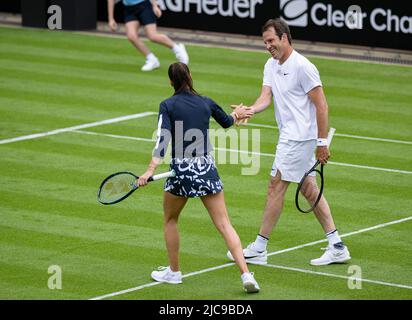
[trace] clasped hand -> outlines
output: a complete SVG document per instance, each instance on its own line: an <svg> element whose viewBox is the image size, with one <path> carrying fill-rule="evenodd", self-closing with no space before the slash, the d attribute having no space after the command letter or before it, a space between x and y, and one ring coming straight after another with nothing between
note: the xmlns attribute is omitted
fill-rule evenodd
<svg viewBox="0 0 412 320"><path fill-rule="evenodd" d="M238 126L247 124L248 119L252 117L254 115L254 111L253 108L246 106L242 105L244 104L242 103L238 105L231 105L231 107L236 116L236 119L235 124Z"/></svg>

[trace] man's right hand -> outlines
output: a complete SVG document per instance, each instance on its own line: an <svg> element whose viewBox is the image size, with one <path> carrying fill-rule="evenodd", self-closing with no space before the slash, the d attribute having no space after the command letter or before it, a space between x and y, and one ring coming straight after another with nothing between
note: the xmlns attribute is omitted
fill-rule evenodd
<svg viewBox="0 0 412 320"><path fill-rule="evenodd" d="M111 31L116 31L117 29L117 24L115 20L114 19L110 19L108 23L109 27L110 27Z"/></svg>

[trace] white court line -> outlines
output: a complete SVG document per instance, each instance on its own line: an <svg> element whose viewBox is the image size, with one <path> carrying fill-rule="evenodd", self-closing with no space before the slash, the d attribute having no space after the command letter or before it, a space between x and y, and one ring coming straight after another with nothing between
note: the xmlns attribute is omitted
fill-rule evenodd
<svg viewBox="0 0 412 320"><path fill-rule="evenodd" d="M161 284L160 282L152 282L147 284L127 289L99 296L89 299L90 300L100 300L140 290L149 287ZM391 225L407 221L412 220L412 216L404 218L377 225L341 235L341 237L346 237L381 228ZM300 249L305 247L310 246L328 241L324 239L285 249L269 253L268 256L276 255L281 253L288 252ZM185 275L182 277L189 277L208 272L216 270L235 265L236 264L232 262L217 266L200 270ZM374 283L383 284L382 282L380 283L376 282Z"/></svg>
<svg viewBox="0 0 412 320"><path fill-rule="evenodd" d="M380 171L395 173L408 174L412 174L412 171L384 168L368 166L351 164L337 162L329 161L328 163L333 165L350 167L364 169ZM116 135L101 133L94 132L82 130L70 130L76 133L94 135L101 136L105 136L113 138L135 140L140 141L151 142L156 141L152 139L134 137L128 136ZM254 155L270 157L274 157L274 154L255 152L250 151L226 148L220 148L216 147L215 150L220 151L226 151Z"/></svg>
<svg viewBox="0 0 412 320"><path fill-rule="evenodd" d="M367 228L361 229L357 231L352 232L341 235L341 239L342 238L370 231L388 226L394 224L396 224L412 220L412 216L405 218L385 223L377 225ZM316 241L297 246L277 251L270 253L268 253L268 256L270 256L292 251L306 247L311 246L325 242L327 242L327 239L324 239Z"/></svg>
<svg viewBox="0 0 412 320"><path fill-rule="evenodd" d="M346 137L349 138L365 140L373 141L386 142L401 144L403 144L412 145L412 142L410 141L399 140L382 138L364 136L354 135L339 133L335 133L334 136ZM248 123L246 126L266 128L274 129L278 129L278 127L276 126L263 124L253 123Z"/></svg>
<svg viewBox="0 0 412 320"><path fill-rule="evenodd" d="M155 286L163 283L159 282L152 282L147 284L146 284L136 287L127 289L113 293L111 293L93 298L87 300L101 300L107 298L124 294L131 292L137 291L145 288ZM216 270L235 265L235 263L228 263L226 264L210 268L197 271L186 274L181 277L185 278L212 271Z"/></svg>
<svg viewBox="0 0 412 320"><path fill-rule="evenodd" d="M119 135L110 134L93 132L91 131L81 130L72 130L72 132L90 135L105 136L113 138L130 140L139 141L150 142L154 142L157 140L145 138L134 137Z"/></svg>
<svg viewBox="0 0 412 320"><path fill-rule="evenodd" d="M367 166L361 165L356 165L352 164L335 162L331 161L328 161L328 165L329 164L340 166L352 167L356 168L373 170L389 172L405 174L412 174L412 171L410 171L395 169L384 168Z"/></svg>
<svg viewBox="0 0 412 320"><path fill-rule="evenodd" d="M279 265L267 264L266 265L262 265L262 266L267 267L285 270L298 272L317 275L337 278L349 280L365 282L375 284L393 287L408 289L412 289L412 286L409 286L405 285L386 282L367 279L363 278L359 278L353 277L334 274L330 273L320 272L304 269L289 267Z"/></svg>
<svg viewBox="0 0 412 320"><path fill-rule="evenodd" d="M43 137L76 130L93 127L108 124L120 122L132 119L140 118L153 115L157 115L157 112L144 112L142 113L135 114L124 116L118 117L104 120L75 126L63 128L45 132L33 134L12 138L0 140L0 144L5 144L20 141L39 138Z"/></svg>

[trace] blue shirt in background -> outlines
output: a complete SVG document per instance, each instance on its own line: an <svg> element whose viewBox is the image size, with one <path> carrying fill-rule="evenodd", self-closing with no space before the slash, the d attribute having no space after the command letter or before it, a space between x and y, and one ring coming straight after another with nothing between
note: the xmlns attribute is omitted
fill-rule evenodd
<svg viewBox="0 0 412 320"><path fill-rule="evenodd" d="M126 6L130 6L138 4L143 2L146 0L122 0L124 5Z"/></svg>

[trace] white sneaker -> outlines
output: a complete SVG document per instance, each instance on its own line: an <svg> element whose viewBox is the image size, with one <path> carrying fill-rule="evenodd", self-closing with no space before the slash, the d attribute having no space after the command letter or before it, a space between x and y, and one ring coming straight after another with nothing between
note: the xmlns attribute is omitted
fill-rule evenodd
<svg viewBox="0 0 412 320"><path fill-rule="evenodd" d="M246 262L252 264L257 264L262 265L267 264L267 250L261 251L256 250L254 246L254 241L247 246L247 248L243 249L243 252ZM234 261L234 259L230 251L227 251L227 256L230 260Z"/></svg>
<svg viewBox="0 0 412 320"><path fill-rule="evenodd" d="M184 44L178 44L179 49L176 53L176 59L180 62L185 64L188 65L189 61L189 57L185 47Z"/></svg>
<svg viewBox="0 0 412 320"><path fill-rule="evenodd" d="M168 283L173 284L178 284L182 283L182 274L180 271L176 272L172 271L169 266L167 267L158 267L157 271L152 271L151 276L155 281Z"/></svg>
<svg viewBox="0 0 412 320"><path fill-rule="evenodd" d="M329 245L326 249L325 247L325 252L320 258L311 260L310 264L315 266L328 265L334 263L343 263L351 259L350 254L346 246L341 242L339 242L331 246Z"/></svg>
<svg viewBox="0 0 412 320"><path fill-rule="evenodd" d="M143 71L150 71L160 67L160 63L158 59L157 58L155 59L147 59L145 63L141 69Z"/></svg>
<svg viewBox="0 0 412 320"><path fill-rule="evenodd" d="M260 291L260 288L257 282L254 278L254 274L252 273L243 273L241 276L241 278L245 292L250 293L256 293Z"/></svg>

